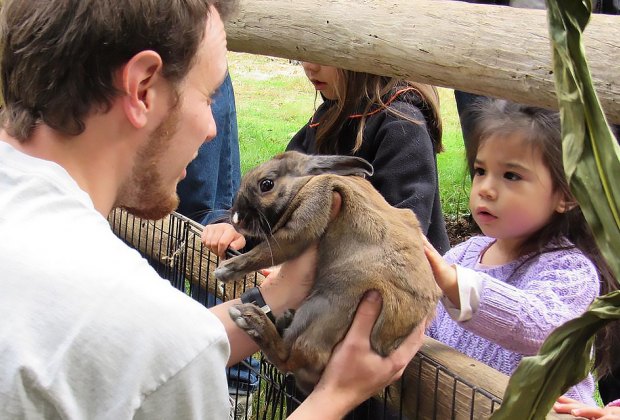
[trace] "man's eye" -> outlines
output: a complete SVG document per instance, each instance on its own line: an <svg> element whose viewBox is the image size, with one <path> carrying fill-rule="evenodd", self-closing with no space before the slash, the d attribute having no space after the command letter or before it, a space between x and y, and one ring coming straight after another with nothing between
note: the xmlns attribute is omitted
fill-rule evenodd
<svg viewBox="0 0 620 420"><path fill-rule="evenodd" d="M274 182L270 179L264 179L260 181L259 186L261 192L267 192L273 189L274 185Z"/></svg>

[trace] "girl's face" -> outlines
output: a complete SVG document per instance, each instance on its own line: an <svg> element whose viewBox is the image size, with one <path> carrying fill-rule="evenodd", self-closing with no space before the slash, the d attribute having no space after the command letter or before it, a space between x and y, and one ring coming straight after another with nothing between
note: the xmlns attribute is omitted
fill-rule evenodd
<svg viewBox="0 0 620 420"><path fill-rule="evenodd" d="M517 247L547 223L555 212L562 212L566 210L566 202L561 193L554 191L550 171L542 159L541 151L527 143L519 134L504 136L492 136L482 143L478 150L474 164L474 175L470 197L470 209L475 220L485 235L507 243L512 243Z"/></svg>
<svg viewBox="0 0 620 420"><path fill-rule="evenodd" d="M326 99L333 100L339 99L338 93L340 89L340 80L337 67L325 66L306 62L302 62L302 66L304 69L306 75L317 91L320 91Z"/></svg>

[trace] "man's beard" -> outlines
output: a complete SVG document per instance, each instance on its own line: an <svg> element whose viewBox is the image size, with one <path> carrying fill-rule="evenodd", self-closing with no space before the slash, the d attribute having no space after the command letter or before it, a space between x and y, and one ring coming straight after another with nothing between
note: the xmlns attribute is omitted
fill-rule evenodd
<svg viewBox="0 0 620 420"><path fill-rule="evenodd" d="M154 130L145 146L138 151L136 159L129 182L121 188L115 207L123 207L130 213L141 218L158 220L169 214L178 207L179 199L176 193L176 185L170 186L164 185L159 171L164 164L162 161L166 158L165 154L174 135L178 128L179 118L179 105L172 108L168 117Z"/></svg>

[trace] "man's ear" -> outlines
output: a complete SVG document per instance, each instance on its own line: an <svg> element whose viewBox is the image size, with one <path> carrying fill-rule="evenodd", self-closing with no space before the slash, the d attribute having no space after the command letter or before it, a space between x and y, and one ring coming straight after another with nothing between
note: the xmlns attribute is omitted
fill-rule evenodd
<svg viewBox="0 0 620 420"><path fill-rule="evenodd" d="M119 75L121 79L119 84L122 91L121 95L121 99L125 113L131 124L137 128L142 128L147 124L149 115L154 105L154 100L159 98L156 92L157 83L162 81L161 71L163 64L160 55L153 51L146 50L138 53L131 58L123 67Z"/></svg>

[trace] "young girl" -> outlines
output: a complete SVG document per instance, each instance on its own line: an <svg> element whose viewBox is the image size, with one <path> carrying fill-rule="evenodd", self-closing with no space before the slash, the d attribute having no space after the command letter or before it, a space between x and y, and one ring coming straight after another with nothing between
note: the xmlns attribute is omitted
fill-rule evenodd
<svg viewBox="0 0 620 420"><path fill-rule="evenodd" d="M436 155L442 149L441 138L441 125L437 91L431 86L409 82L399 79L356 72L310 63L301 63L306 74L324 100L308 123L293 138L286 149L311 154L335 154L359 156L373 164L374 174L368 179L392 206L403 208L409 208L417 215L423 230L435 248L443 254L450 248L439 197ZM228 224L209 225L203 232L202 241L212 250L222 256L228 247L239 250L246 241Z"/></svg>
<svg viewBox="0 0 620 420"><path fill-rule="evenodd" d="M427 331L428 335L508 375L512 374L523 357L536 354L546 337L557 327L584 312L601 289L605 293L615 288L616 283L597 248L590 230L568 187L563 169L559 117L558 113L499 100L482 102L473 112L474 126L467 158L473 177L470 199L470 207L473 217L485 236L476 236L449 251L443 258L429 246L426 251L438 284L444 293L436 318ZM587 379L570 389L566 395L593 406L594 383L591 374ZM599 369L605 370L607 362L599 358Z"/></svg>

